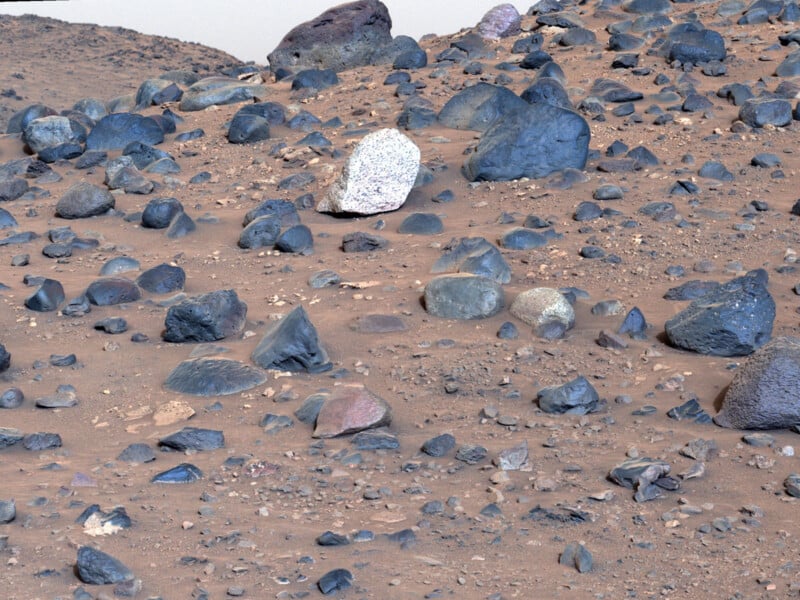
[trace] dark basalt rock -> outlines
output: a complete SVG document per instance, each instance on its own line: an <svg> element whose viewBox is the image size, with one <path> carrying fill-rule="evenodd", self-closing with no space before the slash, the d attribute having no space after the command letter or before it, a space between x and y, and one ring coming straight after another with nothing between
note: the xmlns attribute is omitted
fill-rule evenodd
<svg viewBox="0 0 800 600"><path fill-rule="evenodd" d="M792 121L792 108L791 103L787 100L776 98L754 98L745 101L741 107L739 113L739 119L751 127L756 128L762 128L767 125L782 127L789 125Z"/></svg>
<svg viewBox="0 0 800 600"><path fill-rule="evenodd" d="M584 376L580 376L564 385L544 388L538 392L537 399L540 409L547 413L584 415L596 410L599 402L599 394Z"/></svg>
<svg viewBox="0 0 800 600"><path fill-rule="evenodd" d="M387 239L375 234L371 234L366 232L354 232L343 235L342 245L342 249L345 253L362 252L369 252L383 249L387 247L389 243Z"/></svg>
<svg viewBox="0 0 800 600"><path fill-rule="evenodd" d="M319 91L338 84L339 80L334 69L307 69L297 73L293 79L291 89L294 90L311 89Z"/></svg>
<svg viewBox="0 0 800 600"><path fill-rule="evenodd" d="M20 407L24 400L24 393L18 388L10 388L0 393L0 408L5 409L11 409ZM7 370L10 365L10 355L3 346L0 353L3 355L5 367L1 370L3 371Z"/></svg>
<svg viewBox="0 0 800 600"><path fill-rule="evenodd" d="M135 283L142 289L150 293L159 294L164 294L171 293L183 290L186 280L186 275L184 270L180 267L162 263L140 274Z"/></svg>
<svg viewBox="0 0 800 600"><path fill-rule="evenodd" d="M99 550L87 546L83 546L78 549L76 567L77 575L82 582L95 585L103 585L131 581L134 577L133 572L117 559Z"/></svg>
<svg viewBox="0 0 800 600"><path fill-rule="evenodd" d="M208 397L235 394L252 388L266 382L266 374L261 370L234 360L205 357L200 357L181 362L170 374L163 385L171 391L198 396Z"/></svg>
<svg viewBox="0 0 800 600"><path fill-rule="evenodd" d="M202 471L197 467L189 463L181 463L175 467L155 475L151 480L151 483L172 484L177 484L192 483L202 479L203 475Z"/></svg>
<svg viewBox="0 0 800 600"><path fill-rule="evenodd" d="M184 427L184 428L159 440L158 444L159 446L183 452L188 450L201 451L209 451L225 447L224 433L219 430L215 430L191 427Z"/></svg>
<svg viewBox="0 0 800 600"><path fill-rule="evenodd" d="M142 228L164 229L168 227L176 215L185 211L181 202L175 198L169 197L163 198L155 198L149 201L144 210L141 217Z"/></svg>
<svg viewBox="0 0 800 600"><path fill-rule="evenodd" d="M79 182L70 187L57 203L55 211L56 216L67 219L76 219L92 217L104 214L115 207L115 199L109 191L98 187L87 182Z"/></svg>
<svg viewBox="0 0 800 600"><path fill-rule="evenodd" d="M587 122L579 115L571 111L547 104L538 103L514 110L498 119L484 133L475 151L464 166L464 174L469 181L506 181L523 177L540 178L567 168L583 169L587 160L590 132Z"/></svg>
<svg viewBox="0 0 800 600"><path fill-rule="evenodd" d="M723 61L726 56L725 42L722 36L715 31L706 28L699 22L693 21L676 25L668 32L666 40L659 50L670 62L677 61L686 64L692 64L705 63L711 61Z"/></svg>
<svg viewBox="0 0 800 600"><path fill-rule="evenodd" d="M122 150L129 144L136 141L150 145L156 145L164 142L164 134L160 126L154 119L133 113L114 113L102 118L93 128L86 139L86 150L98 150L105 151Z"/></svg>
<svg viewBox="0 0 800 600"><path fill-rule="evenodd" d="M440 111L438 117L439 122L446 127L479 131L485 131L501 116L515 109L526 106L525 101L507 88L486 83L480 82L461 91L452 97L448 101Z"/></svg>
<svg viewBox="0 0 800 600"><path fill-rule="evenodd" d="M270 214L256 218L252 221L244 228L239 237L238 244L240 248L249 249L264 247L270 247L275 244L280 234L281 226L281 221L278 216Z"/></svg>
<svg viewBox="0 0 800 600"><path fill-rule="evenodd" d="M732 280L694 301L684 310L666 322L665 327L667 336L671 343L677 347L707 355L722 356L747 356L770 340L775 314L775 303L767 288L763 271L756 271Z"/></svg>
<svg viewBox="0 0 800 600"><path fill-rule="evenodd" d="M257 102L259 103L247 104L238 110L234 116L249 114L259 116L265 119L269 125L280 125L284 124L286 119L284 106L276 102Z"/></svg>
<svg viewBox="0 0 800 600"><path fill-rule="evenodd" d="M639 502L655 499L661 495L663 490L674 490L679 487L677 481L668 476L671 469L670 465L663 461L646 458L628 459L611 470L609 474L609 479L621 486L635 491L634 499Z"/></svg>
<svg viewBox="0 0 800 600"><path fill-rule="evenodd" d="M8 122L6 133L10 134L23 133L32 120L50 116L54 116L58 114L55 110L42 104L34 104L28 106L12 115Z"/></svg>
<svg viewBox="0 0 800 600"><path fill-rule="evenodd" d="M214 105L224 105L251 101L257 97L262 97L267 94L266 86L244 82L234 78L217 76L213 76L199 80L185 91L181 99L179 107L183 111L199 111Z"/></svg>
<svg viewBox="0 0 800 600"><path fill-rule="evenodd" d="M297 211L297 207L291 202L285 200L275 199L270 199L264 201L255 208L247 212L243 220L243 227L248 226L251 222L260 217L273 215L279 217L281 227L290 227L300 223L300 218Z"/></svg>
<svg viewBox="0 0 800 600"><path fill-rule="evenodd" d="M567 109L572 109L572 103L566 90L562 84L557 79L550 77L540 77L520 94L521 98L530 104L543 103Z"/></svg>
<svg viewBox="0 0 800 600"><path fill-rule="evenodd" d="M117 460L129 463L142 464L154 461L156 457L155 451L148 445L143 443L134 443L125 448L117 457Z"/></svg>
<svg viewBox="0 0 800 600"><path fill-rule="evenodd" d="M252 354L252 360L259 366L265 369L298 372L320 373L330 370L332 366L324 349L320 346L317 332L303 307L299 305L282 319L270 327Z"/></svg>
<svg viewBox="0 0 800 600"><path fill-rule="evenodd" d="M239 299L235 291L230 289L216 291L187 299L176 305L169 308L165 321L165 330L162 337L165 341L177 343L190 342L210 342L241 333L246 319L247 305Z"/></svg>
<svg viewBox="0 0 800 600"><path fill-rule="evenodd" d="M454 271L482 276L503 284L509 283L511 279L511 269L498 249L484 238L470 238L452 239L443 249L443 254L434 264L431 270L432 273L441 273Z"/></svg>
<svg viewBox="0 0 800 600"><path fill-rule="evenodd" d="M77 121L64 116L47 116L30 121L23 131L23 140L33 152L39 153L51 148L67 144L74 144L80 146L87 138L85 127Z"/></svg>
<svg viewBox="0 0 800 600"><path fill-rule="evenodd" d="M29 434L23 438L22 444L25 449L31 451L40 451L53 448L58 448L62 446L62 439L60 435L56 433L46 433L41 432L37 433Z"/></svg>
<svg viewBox="0 0 800 600"><path fill-rule="evenodd" d="M0 427L0 450L14 445L22 441L25 435L20 430L6 427Z"/></svg>
<svg viewBox="0 0 800 600"><path fill-rule="evenodd" d="M252 114L236 114L232 120L228 130L227 138L230 143L238 144L253 143L269 139L270 135L270 131L269 122L264 118L258 115Z"/></svg>
<svg viewBox="0 0 800 600"><path fill-rule="evenodd" d="M464 320L486 318L497 314L504 306L505 299L501 285L494 280L466 273L450 275L441 275L431 280L425 287L424 297L426 311L430 314L443 318Z"/></svg>
<svg viewBox="0 0 800 600"><path fill-rule="evenodd" d="M442 221L436 214L430 213L412 213L403 220L398 229L398 232L404 234L427 235L433 235L441 233L444 229Z"/></svg>
<svg viewBox="0 0 800 600"><path fill-rule="evenodd" d="M65 295L63 287L59 281L51 279L44 279L35 293L25 299L24 304L28 309L38 312L46 312L55 311L65 301Z"/></svg>
<svg viewBox="0 0 800 600"><path fill-rule="evenodd" d="M289 228L280 235L275 242L275 248L283 252L296 253L306 255L313 253L314 241L312 232L306 225L300 224Z"/></svg>
<svg viewBox="0 0 800 600"><path fill-rule="evenodd" d="M690 280L679 286L671 288L664 294L663 299L680 301L691 300L695 300L704 296L707 294L720 288L721 284L715 281Z"/></svg>
<svg viewBox="0 0 800 600"><path fill-rule="evenodd" d="M345 569L338 568L328 572L320 578L317 584L320 591L325 595L333 594L351 587L353 580L353 576L351 572Z"/></svg>
<svg viewBox="0 0 800 600"><path fill-rule="evenodd" d="M90 303L99 306L108 306L138 301L141 297L141 291L134 282L124 278L116 277L110 278L102 278L91 283L86 290L85 294Z"/></svg>
<svg viewBox="0 0 800 600"><path fill-rule="evenodd" d="M0 181L0 202L12 201L19 198L29 190L29 183L25 180L17 177L1 178Z"/></svg>

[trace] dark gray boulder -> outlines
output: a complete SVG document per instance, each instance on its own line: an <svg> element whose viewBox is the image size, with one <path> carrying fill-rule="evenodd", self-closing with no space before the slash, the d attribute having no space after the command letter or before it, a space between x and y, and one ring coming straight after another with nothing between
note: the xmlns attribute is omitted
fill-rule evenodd
<svg viewBox="0 0 800 600"><path fill-rule="evenodd" d="M796 51L789 53L776 69L775 74L780 77L794 77L800 74L800 51Z"/></svg>
<svg viewBox="0 0 800 600"><path fill-rule="evenodd" d="M243 227L247 226L253 221L259 217L273 215L279 218L281 227L289 227L300 223L300 218L295 204L287 200L275 199L268 199L246 213L242 223Z"/></svg>
<svg viewBox="0 0 800 600"><path fill-rule="evenodd" d="M79 579L84 583L96 585L103 585L131 581L134 577L133 572L119 560L99 550L87 546L83 546L78 549L77 555L76 570Z"/></svg>
<svg viewBox="0 0 800 600"><path fill-rule="evenodd" d="M414 39L403 36L393 39L390 32L392 23L387 7L379 0L359 0L333 7L314 18L295 27L287 33L279 44L267 57L272 73L282 70L297 71L305 69L331 69L338 72L362 66L390 63L401 53L418 48Z"/></svg>
<svg viewBox="0 0 800 600"><path fill-rule="evenodd" d="M203 478L203 472L197 467L190 463L182 463L172 468L157 474L151 479L151 483L168 484L184 484L196 482Z"/></svg>
<svg viewBox="0 0 800 600"><path fill-rule="evenodd" d="M524 90L520 95L522 99L531 104L538 103L544 103L572 110L572 103L566 90L562 84L556 79L551 77L542 77L537 79L534 83Z"/></svg>
<svg viewBox="0 0 800 600"><path fill-rule="evenodd" d="M339 83L338 77L333 69L307 69L301 71L296 74L292 81L291 89L295 91L305 89L310 89L320 91Z"/></svg>
<svg viewBox="0 0 800 600"><path fill-rule="evenodd" d="M286 119L286 115L285 107L279 103L270 101L271 102L261 102L250 104L246 104L236 112L236 115L251 114L259 116L267 120L270 125L281 125L285 123Z"/></svg>
<svg viewBox="0 0 800 600"><path fill-rule="evenodd" d="M214 105L224 105L251 101L255 98L264 97L267 93L266 87L259 84L248 83L231 77L214 76L202 79L191 86L185 91L181 99L179 107L181 111L199 111Z"/></svg>
<svg viewBox="0 0 800 600"><path fill-rule="evenodd" d="M43 104L34 104L28 106L12 115L8 122L6 133L10 134L21 133L25 130L29 123L35 119L50 116L58 115L57 111Z"/></svg>
<svg viewBox="0 0 800 600"><path fill-rule="evenodd" d="M269 122L265 118L255 114L241 114L237 113L231 121L228 131L227 138L230 143L238 144L253 143L269 139L270 135L270 131Z"/></svg>
<svg viewBox="0 0 800 600"><path fill-rule="evenodd" d="M295 372L320 373L330 370L332 366L325 351L320 344L317 332L303 307L298 306L268 329L250 357L259 366L265 369Z"/></svg>
<svg viewBox="0 0 800 600"><path fill-rule="evenodd" d="M165 321L165 330L162 338L168 342L180 343L187 342L211 342L241 333L246 319L247 305L239 299L235 291L229 289L211 292L187 299L169 308Z"/></svg>
<svg viewBox="0 0 800 600"><path fill-rule="evenodd" d="M426 285L424 293L425 308L428 313L443 318L464 320L485 318L497 314L504 306L504 295L501 285L492 279L464 273L449 275L442 275L433 279Z"/></svg>
<svg viewBox="0 0 800 600"><path fill-rule="evenodd" d="M136 141L150 145L156 145L164 142L164 132L154 119L133 113L114 113L102 118L93 128L86 139L87 150L98 150L103 151L122 150L129 144Z"/></svg>
<svg viewBox="0 0 800 600"><path fill-rule="evenodd" d="M269 214L257 218L249 223L243 230L240 235L238 242L240 248L248 249L273 246L276 242L280 234L281 228L281 218L273 214Z"/></svg>
<svg viewBox="0 0 800 600"><path fill-rule="evenodd" d="M585 377L581 376L563 385L544 388L538 392L537 399L540 409L547 413L585 415L597 409L599 398L597 391Z"/></svg>
<svg viewBox="0 0 800 600"><path fill-rule="evenodd" d="M492 126L485 131L476 149L464 166L464 174L469 181L507 181L523 177L540 178L567 168L583 169L587 161L590 132L587 122L575 112L548 104L538 103L514 110L496 120Z"/></svg>
<svg viewBox="0 0 800 600"><path fill-rule="evenodd" d="M67 219L76 219L92 217L104 214L115 207L115 198L109 191L84 181L71 186L59 200L56 205L56 216Z"/></svg>
<svg viewBox="0 0 800 600"><path fill-rule="evenodd" d="M739 119L749 126L755 128L762 128L766 125L772 125L778 127L783 127L789 125L792 121L792 108L791 104L788 100L777 98L752 98L744 102L739 111Z"/></svg>
<svg viewBox="0 0 800 600"><path fill-rule="evenodd" d="M29 190L29 185L27 181L18 177L7 177L5 178L0 178L0 202L12 201L18 199Z"/></svg>
<svg viewBox="0 0 800 600"><path fill-rule="evenodd" d="M25 299L24 304L28 309L38 312L46 312L55 311L65 301L65 293L62 285L59 281L45 278L34 293Z"/></svg>
<svg viewBox="0 0 800 600"><path fill-rule="evenodd" d="M439 113L438 119L441 124L449 128L484 131L501 116L515 109L525 107L525 101L507 88L486 83L480 82L461 91L449 99Z"/></svg>
<svg viewBox="0 0 800 600"><path fill-rule="evenodd" d="M313 253L314 241L313 235L310 229L306 225L300 224L291 227L280 234L275 243L275 248L281 252L296 253L308 255Z"/></svg>
<svg viewBox="0 0 800 600"><path fill-rule="evenodd" d="M266 373L260 369L234 360L209 357L201 357L186 360L180 363L169 375L163 385L166 389L179 393L205 397L223 396L242 392L266 382Z"/></svg>
<svg viewBox="0 0 800 600"><path fill-rule="evenodd" d="M30 121L23 131L23 140L33 152L39 153L47 149L69 143L80 144L87 140L87 132L83 125L76 121L63 116L47 116Z"/></svg>
<svg viewBox="0 0 800 600"><path fill-rule="evenodd" d="M434 264L431 270L432 273L456 272L473 274L488 278L502 284L510 283L511 277L511 269L504 257L496 247L484 238L468 238L452 239L443 249L443 254Z"/></svg>
<svg viewBox="0 0 800 600"><path fill-rule="evenodd" d="M720 426L741 429L780 429L789 428L800 424L800 339L795 337L777 337L754 352L736 371L733 379L724 396L720 412L714 417L714 421Z"/></svg>
<svg viewBox="0 0 800 600"><path fill-rule="evenodd" d="M142 289L148 292L158 294L164 294L171 293L183 290L186 279L185 271L180 267L163 263L141 273L136 280L137 285Z"/></svg>
<svg viewBox="0 0 800 600"><path fill-rule="evenodd" d="M141 297L141 291L134 282L124 278L118 277L109 277L97 280L91 283L87 288L85 294L90 303L99 306L108 306L138 301Z"/></svg>
<svg viewBox="0 0 800 600"><path fill-rule="evenodd" d="M142 228L164 229L168 227L177 214L184 212L184 208L181 202L175 198L171 197L165 198L155 198L149 201L144 210L141 217Z"/></svg>
<svg viewBox="0 0 800 600"><path fill-rule="evenodd" d="M775 316L775 303L766 286L766 273L760 270L734 279L694 301L685 309L666 322L665 327L668 339L674 346L706 355L723 356L747 356L770 340Z"/></svg>
<svg viewBox="0 0 800 600"><path fill-rule="evenodd" d="M669 62L678 61L685 64L694 64L724 60L726 56L726 51L724 39L718 32L705 28L698 20L679 24L671 28L667 35L665 43L660 47L660 52L664 54Z"/></svg>

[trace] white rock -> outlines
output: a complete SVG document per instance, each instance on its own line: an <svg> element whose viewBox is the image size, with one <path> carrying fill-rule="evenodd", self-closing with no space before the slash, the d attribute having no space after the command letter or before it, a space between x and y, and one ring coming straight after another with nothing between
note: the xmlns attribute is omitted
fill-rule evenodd
<svg viewBox="0 0 800 600"><path fill-rule="evenodd" d="M509 309L512 315L529 325L533 326L537 335L545 335L550 326L556 324L565 331L571 329L575 322L575 313L570 303L558 290L550 288L534 288L523 292L517 296Z"/></svg>
<svg viewBox="0 0 800 600"><path fill-rule="evenodd" d="M413 141L396 129L382 129L365 136L355 149L345 164L340 175L317 206L316 210L320 212L343 213L351 213L369 215L396 210L402 206L413 186L419 170L420 150Z"/></svg>

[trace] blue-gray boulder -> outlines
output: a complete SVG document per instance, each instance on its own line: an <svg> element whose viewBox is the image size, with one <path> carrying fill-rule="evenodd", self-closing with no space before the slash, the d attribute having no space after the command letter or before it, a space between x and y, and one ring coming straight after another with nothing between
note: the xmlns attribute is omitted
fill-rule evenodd
<svg viewBox="0 0 800 600"><path fill-rule="evenodd" d="M268 329L251 355L252 361L263 369L296 372L320 373L330 370L332 366L325 351L320 344L317 332L301 304Z"/></svg>
<svg viewBox="0 0 800 600"><path fill-rule="evenodd" d="M520 95L522 99L531 104L538 103L544 103L567 109L572 109L572 103L566 90L562 84L557 79L550 77L542 77L537 79L534 83L524 90Z"/></svg>
<svg viewBox="0 0 800 600"><path fill-rule="evenodd" d="M775 74L780 77L794 77L800 74L800 51L795 51L788 54L786 57L776 69Z"/></svg>
<svg viewBox="0 0 800 600"><path fill-rule="evenodd" d="M235 290L227 289L212 292L189 298L169 308L165 321L165 330L162 338L168 342L180 343L187 342L207 342L216 341L240 333L243 329L246 319L247 305L237 297Z"/></svg>
<svg viewBox="0 0 800 600"><path fill-rule="evenodd" d="M509 283L511 279L511 268L498 249L484 238L477 237L475 238L463 238L451 240L443 249L443 254L434 264L431 270L432 273L459 272L482 276L503 284Z"/></svg>
<svg viewBox="0 0 800 600"><path fill-rule="evenodd" d="M136 141L150 145L156 145L164 142L164 132L154 119L133 113L115 113L102 118L93 128L86 139L86 146L88 150L99 150L103 151L122 150L129 144Z"/></svg>
<svg viewBox="0 0 800 600"><path fill-rule="evenodd" d="M700 22L692 21L676 25L670 29L665 42L660 49L670 62L677 61L686 64L694 64L724 60L726 56L726 51L724 39L718 32L705 28Z"/></svg>
<svg viewBox="0 0 800 600"><path fill-rule="evenodd" d="M76 219L92 217L104 214L115 207L115 198L109 191L84 181L75 184L69 188L56 204L55 215L65 219Z"/></svg>
<svg viewBox="0 0 800 600"><path fill-rule="evenodd" d="M6 133L12 134L24 132L29 123L35 119L49 116L58 115L57 111L49 107L42 104L34 104L28 106L12 115L7 126Z"/></svg>
<svg viewBox="0 0 800 600"><path fill-rule="evenodd" d="M587 161L590 130L586 121L575 112L548 104L538 103L516 109L498 119L483 135L477 147L464 166L464 174L469 181L508 181L523 177L540 178L567 168L583 169Z"/></svg>
<svg viewBox="0 0 800 600"><path fill-rule="evenodd" d="M55 311L65 301L65 293L62 284L56 280L45 278L35 292L30 296L25 299L24 304L28 309L38 312L46 312Z"/></svg>
<svg viewBox="0 0 800 600"><path fill-rule="evenodd" d="M459 274L442 275L433 279L426 285L424 293L425 308L428 313L443 318L465 320L485 318L495 315L504 307L504 293L500 284L493 280L483 277L464 273Z"/></svg>
<svg viewBox="0 0 800 600"><path fill-rule="evenodd" d="M85 294L90 303L99 306L108 306L127 303L136 301L141 298L141 291L135 283L125 278L117 277L100 278L92 283L87 287Z"/></svg>
<svg viewBox="0 0 800 600"><path fill-rule="evenodd" d="M231 121L228 131L227 138L230 143L238 144L253 143L269 139L270 135L270 131L269 122L265 118L255 114L239 114L237 113Z"/></svg>
<svg viewBox="0 0 800 600"><path fill-rule="evenodd" d="M63 116L47 116L30 121L23 131L23 140L33 152L39 153L47 149L69 143L80 144L87 140L87 133L85 127L77 121Z"/></svg>
<svg viewBox="0 0 800 600"><path fill-rule="evenodd" d="M323 90L339 83L338 77L333 69L306 69L296 74L292 82L291 89L296 91L304 89Z"/></svg>
<svg viewBox="0 0 800 600"><path fill-rule="evenodd" d="M268 214L257 218L249 223L241 232L238 242L239 248L249 249L273 246L276 242L280 234L281 226L281 218L273 214Z"/></svg>
<svg viewBox="0 0 800 600"><path fill-rule="evenodd" d="M192 427L184 427L184 428L165 437L159 440L158 445L162 447L178 451L184 452L188 450L197 451L209 451L225 447L224 431Z"/></svg>
<svg viewBox="0 0 800 600"><path fill-rule="evenodd" d="M724 396L720 412L714 417L714 421L720 426L741 429L779 429L790 428L800 423L800 339L793 337L777 337L754 352L736 371L733 379Z"/></svg>
<svg viewBox="0 0 800 600"><path fill-rule="evenodd" d="M268 92L263 85L244 82L228 77L215 76L202 79L191 86L184 92L179 107L181 111L199 111L214 105L223 105L251 101L255 98L264 97Z"/></svg>
<svg viewBox="0 0 800 600"><path fill-rule="evenodd" d="M444 106L439 113L438 118L441 124L449 128L481 131L485 131L500 117L509 112L526 105L525 101L507 88L481 82L463 90L452 97Z"/></svg>
<svg viewBox="0 0 800 600"><path fill-rule="evenodd" d="M12 201L18 199L29 190L29 185L26 180L18 177L9 177L0 179L0 202Z"/></svg>
<svg viewBox="0 0 800 600"><path fill-rule="evenodd" d="M164 294L177 292L183 290L186 279L185 271L180 267L162 263L140 274L135 283L142 289L150 293L159 294Z"/></svg>
<svg viewBox="0 0 800 600"><path fill-rule="evenodd" d="M753 98L745 101L741 107L739 113L739 119L749 126L755 128L762 128L767 125L782 127L789 125L792 121L792 108L791 104L788 100L777 98Z"/></svg>
<svg viewBox="0 0 800 600"><path fill-rule="evenodd" d="M87 546L83 546L78 549L77 556L76 571L80 580L85 583L95 585L103 585L131 581L134 577L133 572L119 560L103 552Z"/></svg>
<svg viewBox="0 0 800 600"><path fill-rule="evenodd" d="M209 357L200 357L186 360L180 363L169 375L164 384L165 388L174 392L204 397L210 397L234 394L250 389L265 382L267 377L264 371L255 367L234 360Z"/></svg>
<svg viewBox="0 0 800 600"><path fill-rule="evenodd" d="M540 409L547 413L584 415L596 410L599 402L599 396L596 390L585 377L581 376L563 385L544 388L538 392L537 399Z"/></svg>
<svg viewBox="0 0 800 600"><path fill-rule="evenodd" d="M685 309L666 322L665 327L668 339L674 346L706 355L723 356L747 356L770 340L775 316L775 303L766 286L766 272L758 270L725 283L694 301Z"/></svg>
<svg viewBox="0 0 800 600"><path fill-rule="evenodd" d="M156 198L149 201L144 210L141 217L141 222L143 228L163 229L167 228L176 216L184 211L184 207L180 201L172 197Z"/></svg>

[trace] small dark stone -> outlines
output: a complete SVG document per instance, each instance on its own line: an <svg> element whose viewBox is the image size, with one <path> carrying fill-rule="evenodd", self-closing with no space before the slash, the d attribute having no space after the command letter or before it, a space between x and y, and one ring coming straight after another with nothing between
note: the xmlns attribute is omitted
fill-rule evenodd
<svg viewBox="0 0 800 600"><path fill-rule="evenodd" d="M488 454L488 449L478 445L467 444L460 447L456 453L455 459L470 465L473 465L485 459Z"/></svg>
<svg viewBox="0 0 800 600"><path fill-rule="evenodd" d="M380 236L364 232L353 232L355 233L344 234L342 242L342 250L347 253L358 252L366 252L384 249L388 246L388 240Z"/></svg>
<svg viewBox="0 0 800 600"><path fill-rule="evenodd" d="M316 543L321 546L340 546L349 545L350 541L347 536L335 533L330 531L327 531L316 538Z"/></svg>
<svg viewBox="0 0 800 600"><path fill-rule="evenodd" d="M187 450L202 451L208 451L225 447L223 431L190 427L184 427L183 429L159 440L158 444L160 446L183 452Z"/></svg>
<svg viewBox="0 0 800 600"><path fill-rule="evenodd" d="M144 464L155 460L156 456L155 452L148 444L140 443L134 443L125 448L117 457L117 460L129 463L133 463Z"/></svg>
<svg viewBox="0 0 800 600"><path fill-rule="evenodd" d="M584 376L580 376L575 379L561 386L546 387L537 393L537 400L540 408L547 413L584 415L597 409L599 401L599 394Z"/></svg>
<svg viewBox="0 0 800 600"><path fill-rule="evenodd" d="M62 445L62 439L60 435L56 433L33 433L25 436L22 442L24 449L31 451L40 451L53 448L60 448Z"/></svg>
<svg viewBox="0 0 800 600"><path fill-rule="evenodd" d="M433 457L442 457L455 447L456 440L453 435L445 433L430 439L425 442L421 448L423 452Z"/></svg>
<svg viewBox="0 0 800 600"><path fill-rule="evenodd" d="M443 224L441 220L437 215L430 213L413 213L404 219L398 229L398 232L404 234L429 235L434 235L443 232Z"/></svg>
<svg viewBox="0 0 800 600"><path fill-rule="evenodd" d="M62 355L58 355L52 354L49 361L51 366L60 367L72 366L72 365L76 364L77 359L75 354Z"/></svg>
<svg viewBox="0 0 800 600"><path fill-rule="evenodd" d="M83 546L78 549L76 568L78 576L83 583L99 585L124 582L132 580L134 576L131 570L115 558L105 553L87 546Z"/></svg>
<svg viewBox="0 0 800 600"><path fill-rule="evenodd" d="M157 474L151 479L151 483L175 484L192 483L203 478L203 472L195 466L189 463L183 463L166 471Z"/></svg>
<svg viewBox="0 0 800 600"><path fill-rule="evenodd" d="M517 339L519 335L518 329L514 323L507 321L503 323L498 331L497 336L500 339Z"/></svg>
<svg viewBox="0 0 800 600"><path fill-rule="evenodd" d="M352 586L353 576L351 572L342 568L330 571L321 577L317 584L318 587L324 595L329 595L346 589Z"/></svg>

